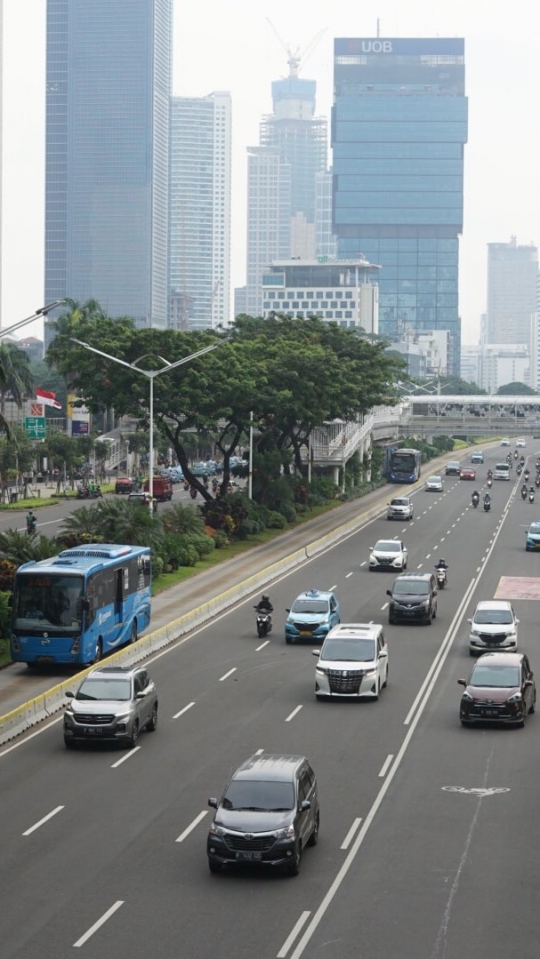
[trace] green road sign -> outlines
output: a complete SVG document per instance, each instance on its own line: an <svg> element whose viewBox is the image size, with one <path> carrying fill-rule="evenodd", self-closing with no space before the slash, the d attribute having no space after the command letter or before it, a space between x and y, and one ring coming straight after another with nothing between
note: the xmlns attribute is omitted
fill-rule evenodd
<svg viewBox="0 0 540 959"><path fill-rule="evenodd" d="M46 435L45 417L25 417L25 430L29 438L34 439L44 439Z"/></svg>

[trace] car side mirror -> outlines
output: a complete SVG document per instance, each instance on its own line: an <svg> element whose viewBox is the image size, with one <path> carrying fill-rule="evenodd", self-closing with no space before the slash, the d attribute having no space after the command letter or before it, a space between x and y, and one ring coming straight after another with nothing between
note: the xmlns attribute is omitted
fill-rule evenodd
<svg viewBox="0 0 540 959"><path fill-rule="evenodd" d="M218 802L217 798L208 798L208 806L217 809L218 807Z"/></svg>
<svg viewBox="0 0 540 959"><path fill-rule="evenodd" d="M290 613L290 609L288 608L287 608L284 610L288 613Z"/></svg>
<svg viewBox="0 0 540 959"><path fill-rule="evenodd" d="M433 597L437 596L437 591L435 588L433 591Z"/></svg>
<svg viewBox="0 0 540 959"><path fill-rule="evenodd" d="M74 694L73 691L66 691L65 694L66 698L70 698L68 699L74 698Z"/></svg>
<svg viewBox="0 0 540 959"><path fill-rule="evenodd" d="M525 688L529 688L533 686L533 681L531 680L526 680L524 686Z"/></svg>
<svg viewBox="0 0 540 959"><path fill-rule="evenodd" d="M388 654L387 650L381 650L379 654L379 658L385 658L389 655Z"/></svg>
<svg viewBox="0 0 540 959"><path fill-rule="evenodd" d="M518 625L520 621L519 619L515 619L515 624Z"/></svg>
<svg viewBox="0 0 540 959"><path fill-rule="evenodd" d="M300 803L299 808L299 812L304 812L308 811L311 807L311 802L308 800L304 800Z"/></svg>
<svg viewBox="0 0 540 959"><path fill-rule="evenodd" d="M146 692L145 690L141 690L136 693L136 700L140 700L144 698L146 694Z"/></svg>
<svg viewBox="0 0 540 959"><path fill-rule="evenodd" d="M473 621L472 618L468 618L467 621L470 624L472 624Z"/></svg>
<svg viewBox="0 0 540 959"><path fill-rule="evenodd" d="M387 595L391 597L392 597L392 593L391 590L386 590L386 595Z"/></svg>
<svg viewBox="0 0 540 959"><path fill-rule="evenodd" d="M467 685L467 681L465 679L461 679L461 678L457 680L457 683L460 685L465 686Z"/></svg>
<svg viewBox="0 0 540 959"><path fill-rule="evenodd" d="M320 657L320 655L321 651L316 649L315 649L311 651L314 656Z"/></svg>

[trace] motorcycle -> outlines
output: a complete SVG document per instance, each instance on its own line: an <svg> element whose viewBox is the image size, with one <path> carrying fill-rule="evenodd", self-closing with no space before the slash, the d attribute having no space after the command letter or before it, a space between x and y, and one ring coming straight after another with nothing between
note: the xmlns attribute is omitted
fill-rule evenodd
<svg viewBox="0 0 540 959"><path fill-rule="evenodd" d="M257 612L257 618L256 623L257 633L259 638L265 637L271 630L272 624L271 612L268 610L260 609L256 606L254 607Z"/></svg>
<svg viewBox="0 0 540 959"><path fill-rule="evenodd" d="M527 498L528 492L527 488L526 487L522 487L521 492L521 496L523 501Z"/></svg>
<svg viewBox="0 0 540 959"><path fill-rule="evenodd" d="M491 507L491 505L490 501L488 501L484 500L484 502L483 507L485 512L489 512Z"/></svg>
<svg viewBox="0 0 540 959"><path fill-rule="evenodd" d="M36 530L37 523L35 519L32 521L27 521L26 527L26 531L28 536L32 536L35 534Z"/></svg>
<svg viewBox="0 0 540 959"><path fill-rule="evenodd" d="M540 488L540 475L537 475L535 479L535 484L536 488Z"/></svg>
<svg viewBox="0 0 540 959"><path fill-rule="evenodd" d="M493 484L492 478L488 478L487 480L487 484L486 484L488 488L491 488Z"/></svg>
<svg viewBox="0 0 540 959"><path fill-rule="evenodd" d="M535 497L534 489L533 491L532 488L529 492L529 503L534 503Z"/></svg>
<svg viewBox="0 0 540 959"><path fill-rule="evenodd" d="M518 455L519 455L517 450L515 450L514 455L514 459L516 460L518 459Z"/></svg>
<svg viewBox="0 0 540 959"><path fill-rule="evenodd" d="M526 481L530 480L529 479L530 473L528 469L525 469L523 473L524 479Z"/></svg>
<svg viewBox="0 0 540 959"><path fill-rule="evenodd" d="M85 487L79 487L77 490L77 499L92 499L103 498L103 495L99 487L92 489Z"/></svg>
<svg viewBox="0 0 540 959"><path fill-rule="evenodd" d="M522 469L519 465L516 470L516 474L519 478L520 477L522 473Z"/></svg>
<svg viewBox="0 0 540 959"><path fill-rule="evenodd" d="M445 568L435 566L437 583L439 589L444 589L447 584L447 573Z"/></svg>
<svg viewBox="0 0 540 959"><path fill-rule="evenodd" d="M479 498L478 494L472 496L472 502L473 508L477 508L479 502Z"/></svg>

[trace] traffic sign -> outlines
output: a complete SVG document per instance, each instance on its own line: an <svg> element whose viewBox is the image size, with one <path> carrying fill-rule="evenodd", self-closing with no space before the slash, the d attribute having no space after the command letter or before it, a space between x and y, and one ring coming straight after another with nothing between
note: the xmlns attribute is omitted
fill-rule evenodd
<svg viewBox="0 0 540 959"><path fill-rule="evenodd" d="M25 417L25 430L29 438L34 439L44 439L46 436L46 422L45 417L31 416L29 417Z"/></svg>

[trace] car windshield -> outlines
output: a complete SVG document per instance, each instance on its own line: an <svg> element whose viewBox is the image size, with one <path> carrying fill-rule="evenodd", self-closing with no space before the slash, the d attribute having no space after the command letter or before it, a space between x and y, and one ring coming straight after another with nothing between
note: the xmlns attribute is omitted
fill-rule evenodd
<svg viewBox="0 0 540 959"><path fill-rule="evenodd" d="M395 583L393 591L394 595L402 596L403 595L429 595L429 585L427 582L419 581L408 582L404 581L399 581Z"/></svg>
<svg viewBox="0 0 540 959"><path fill-rule="evenodd" d="M81 685L76 695L76 700L119 701L128 701L131 697L131 680L118 678L114 679L96 678L88 677Z"/></svg>
<svg viewBox="0 0 540 959"><path fill-rule="evenodd" d="M520 671L518 666L498 666L478 665L472 673L469 685L477 687L493 687L510 688L520 686Z"/></svg>
<svg viewBox="0 0 540 959"><path fill-rule="evenodd" d="M378 541L375 545L374 550L380 552L399 552L401 549L401 544L397 541Z"/></svg>
<svg viewBox="0 0 540 959"><path fill-rule="evenodd" d="M436 476L431 476L433 477L429 477L427 481L429 483L440 483L441 481L440 477Z"/></svg>
<svg viewBox="0 0 540 959"><path fill-rule="evenodd" d="M343 639L333 638L326 641L321 652L320 660L372 662L376 658L375 643L372 639Z"/></svg>
<svg viewBox="0 0 540 959"><path fill-rule="evenodd" d="M296 599L293 604L291 611L292 613L311 614L326 614L329 609L329 604L327 600L318 600Z"/></svg>
<svg viewBox="0 0 540 959"><path fill-rule="evenodd" d="M513 621L512 613L508 610L492 609L485 609L481 610L477 610L473 621L477 624L495 624L499 625L511 624Z"/></svg>
<svg viewBox="0 0 540 959"><path fill-rule="evenodd" d="M452 461L448 463L448 467L455 468L459 468L460 464L459 465L459 461Z"/></svg>
<svg viewBox="0 0 540 959"><path fill-rule="evenodd" d="M540 535L540 523L534 523L529 527L529 531L528 532L532 534Z"/></svg>
<svg viewBox="0 0 540 959"><path fill-rule="evenodd" d="M390 505L395 506L407 506L409 505L409 501L405 498L394 498L393 500L392 498Z"/></svg>
<svg viewBox="0 0 540 959"><path fill-rule="evenodd" d="M234 780L228 786L222 799L222 805L228 810L239 810L284 811L294 809L295 799L293 784L289 782L265 781Z"/></svg>

